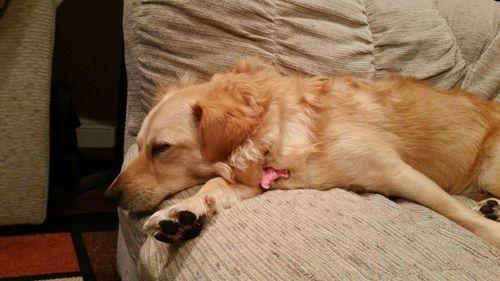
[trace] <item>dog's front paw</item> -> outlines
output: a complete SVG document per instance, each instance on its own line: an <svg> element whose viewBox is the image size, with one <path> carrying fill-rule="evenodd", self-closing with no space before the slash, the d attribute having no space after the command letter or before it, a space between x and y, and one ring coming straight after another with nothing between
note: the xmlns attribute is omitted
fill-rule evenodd
<svg viewBox="0 0 500 281"><path fill-rule="evenodd" d="M155 237L157 240L168 243L179 243L194 238L200 234L205 223L210 215L209 206L204 198L195 196L185 200L166 209L160 210L153 214L144 225L143 231Z"/></svg>
<svg viewBox="0 0 500 281"><path fill-rule="evenodd" d="M500 221L500 200L494 198L490 198L479 202L479 206L475 209L478 211L484 216L489 219L497 221Z"/></svg>

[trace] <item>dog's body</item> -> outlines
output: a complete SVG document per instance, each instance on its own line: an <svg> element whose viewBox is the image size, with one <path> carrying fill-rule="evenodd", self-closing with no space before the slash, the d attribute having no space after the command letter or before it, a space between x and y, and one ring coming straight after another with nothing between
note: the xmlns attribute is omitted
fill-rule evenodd
<svg viewBox="0 0 500 281"><path fill-rule="evenodd" d="M120 197L121 205L132 210L154 209L167 195L197 184L206 183L197 195L169 208L155 213L145 225L145 230L161 241L176 242L197 236L205 218L244 199L260 194L259 182L264 168L289 169L291 178L274 181L271 187L282 189L308 188L325 189L336 187L367 191L405 198L420 203L451 219L500 248L500 223L487 219L458 203L448 194L468 194L484 192L500 198L500 104L485 101L461 90L440 91L414 79L393 76L384 81L371 82L351 77L317 77L283 76L270 67L251 61L242 61L227 73L217 74L209 82L193 85L187 84L167 90L166 94L148 115L138 136L139 156L117 179L108 192L113 197Z"/></svg>

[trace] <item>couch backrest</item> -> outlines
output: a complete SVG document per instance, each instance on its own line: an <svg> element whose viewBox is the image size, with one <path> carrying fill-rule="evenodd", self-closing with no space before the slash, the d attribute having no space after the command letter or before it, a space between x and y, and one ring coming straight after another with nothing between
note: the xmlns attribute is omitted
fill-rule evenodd
<svg viewBox="0 0 500 281"><path fill-rule="evenodd" d="M500 3L489 0L420 0L314 0L233 1L229 0L211 1L125 0L125 27L127 63L130 85L127 127L132 136L137 132L144 113L151 105L156 86L174 83L178 76L189 70L202 79L207 79L215 72L223 70L242 57L258 56L275 64L283 72L298 71L311 74L352 74L371 79L381 78L389 72L397 72L426 80L440 88L460 87L471 90L486 98L493 99L500 93Z"/></svg>

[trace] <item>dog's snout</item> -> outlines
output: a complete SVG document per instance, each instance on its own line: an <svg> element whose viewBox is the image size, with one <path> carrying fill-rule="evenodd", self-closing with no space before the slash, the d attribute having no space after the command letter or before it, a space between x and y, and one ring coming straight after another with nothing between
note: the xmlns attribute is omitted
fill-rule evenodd
<svg viewBox="0 0 500 281"><path fill-rule="evenodd" d="M120 201L122 194L122 190L113 186L111 186L105 191L104 195L107 199L116 203L117 203Z"/></svg>

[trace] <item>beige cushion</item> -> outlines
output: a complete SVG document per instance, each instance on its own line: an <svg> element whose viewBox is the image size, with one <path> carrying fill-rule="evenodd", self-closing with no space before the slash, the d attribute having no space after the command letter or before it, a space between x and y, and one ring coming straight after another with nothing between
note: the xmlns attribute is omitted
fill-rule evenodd
<svg viewBox="0 0 500 281"><path fill-rule="evenodd" d="M498 94L500 87L500 67L496 58L500 48L498 29L500 3L488 0L474 1L474 9L470 9L470 1L434 1L384 0L348 1L344 0L326 1L287 1L265 2L253 1L235 2L230 0L194 3L190 1L145 1L141 4L130 0L126 4L125 14L142 15L130 21L125 20L127 63L130 81L129 110L127 126L132 136L136 134L145 111L149 109L154 91L158 84L170 84L188 70L205 79L215 72L225 69L244 56L258 56L276 64L283 72L298 71L314 74L353 74L367 78L381 78L388 72L398 72L426 80L441 88L463 87L492 100Z"/></svg>
<svg viewBox="0 0 500 281"><path fill-rule="evenodd" d="M419 205L400 200L392 201L380 195L370 194L360 195L339 189L326 191L308 190L273 191L243 202L221 213L202 233L199 237L179 247L165 244L150 237L141 246L138 264L139 273L144 280L347 280L496 280L500 271L500 252L479 239L474 235L445 218Z"/></svg>

